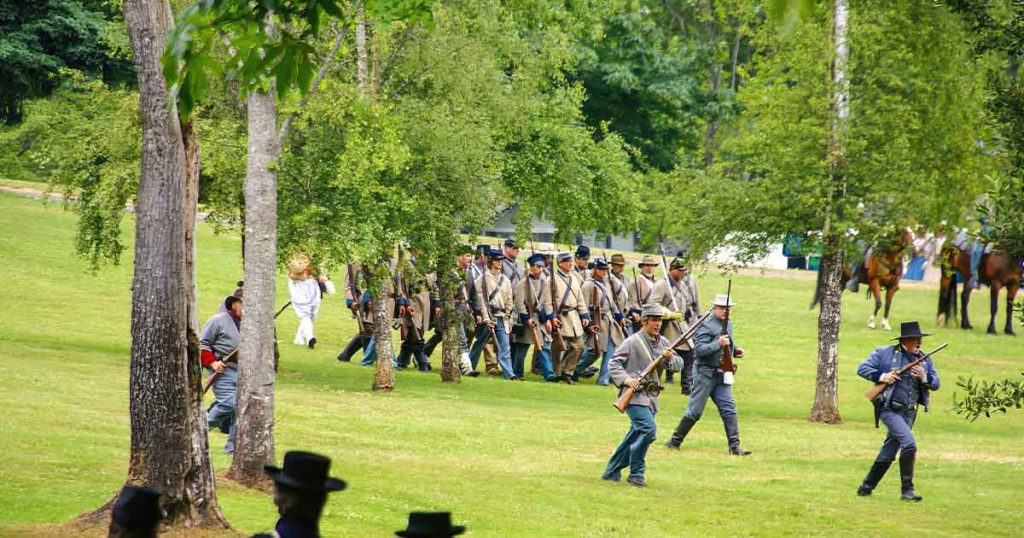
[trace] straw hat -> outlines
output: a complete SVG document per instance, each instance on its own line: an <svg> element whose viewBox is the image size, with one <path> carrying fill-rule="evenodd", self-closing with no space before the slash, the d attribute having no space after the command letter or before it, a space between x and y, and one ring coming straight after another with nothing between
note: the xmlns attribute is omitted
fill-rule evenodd
<svg viewBox="0 0 1024 538"><path fill-rule="evenodd" d="M310 264L310 258L306 255L302 253L294 253L288 264L288 270L289 278L296 280L304 279L309 268Z"/></svg>

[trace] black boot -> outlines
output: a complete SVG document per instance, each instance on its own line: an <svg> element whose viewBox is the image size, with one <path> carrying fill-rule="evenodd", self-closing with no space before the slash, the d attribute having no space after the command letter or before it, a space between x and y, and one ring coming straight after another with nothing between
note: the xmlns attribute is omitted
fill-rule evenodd
<svg viewBox="0 0 1024 538"><path fill-rule="evenodd" d="M680 421L672 436L665 446L671 449L679 449L686 436L696 423L696 421L691 419L684 415Z"/></svg>
<svg viewBox="0 0 1024 538"><path fill-rule="evenodd" d="M877 461L873 463L862 483L858 488L857 493L858 496L870 496L873 490L884 476L893 462L891 461Z"/></svg>
<svg viewBox="0 0 1024 538"><path fill-rule="evenodd" d="M916 450L901 451L899 464L900 465L902 500L912 502L919 502L924 499L920 496L916 495L914 491L913 480L916 454Z"/></svg>
<svg viewBox="0 0 1024 538"><path fill-rule="evenodd" d="M739 436L738 419L737 415L733 414L728 416L722 417L724 427L728 442L730 455L747 456L752 452L741 448Z"/></svg>

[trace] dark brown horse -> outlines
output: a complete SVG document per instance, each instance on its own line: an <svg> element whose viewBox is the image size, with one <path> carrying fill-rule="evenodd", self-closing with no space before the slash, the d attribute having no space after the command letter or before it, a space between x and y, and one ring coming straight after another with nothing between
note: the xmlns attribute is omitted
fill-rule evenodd
<svg viewBox="0 0 1024 538"><path fill-rule="evenodd" d="M873 294L875 299L875 310L868 322L868 327L872 329L876 327L876 318L882 304L881 297L881 287L886 289L884 316L881 325L886 330L892 330L888 319L893 299L903 274L903 257L913 240L913 234L907 230L891 238L881 241L869 250L864 264L858 264L855 271L851 271L849 267L844 267L841 279L841 286L846 289L850 279L856 279L858 284L863 283L869 286L868 294ZM820 274L811 305L812 309L819 303L820 297ZM882 255L876 255L880 250Z"/></svg>
<svg viewBox="0 0 1024 538"><path fill-rule="evenodd" d="M1022 278L1021 260L1010 260L1002 251L995 251L982 255L979 263L978 282L990 286L990 323L987 329L988 334L997 334L995 326L1000 290L1006 287L1006 320L1004 332L1009 335L1015 334L1012 325L1014 299L1020 287ZM950 245L942 250L943 267L940 287L938 325L944 327L948 318L955 316L957 287L956 274L960 274L964 283L963 289L960 295L961 311L961 328L968 329L973 328L969 321L968 310L971 291L971 286L967 284L971 278L971 253Z"/></svg>
<svg viewBox="0 0 1024 538"><path fill-rule="evenodd" d="M885 287L885 308L881 323L884 330L892 330L888 320L894 295L898 290L904 272L903 259L904 254L911 245L913 240L913 235L909 230L905 230L898 237L877 245L869 252L866 262L866 280L875 300L875 309L868 321L868 328L874 329L877 315L882 304L881 297L881 288ZM882 254L877 254L880 249Z"/></svg>

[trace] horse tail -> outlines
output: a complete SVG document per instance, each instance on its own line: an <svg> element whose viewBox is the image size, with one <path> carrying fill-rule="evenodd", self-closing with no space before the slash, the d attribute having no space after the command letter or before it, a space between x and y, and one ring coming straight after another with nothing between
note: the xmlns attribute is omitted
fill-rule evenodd
<svg viewBox="0 0 1024 538"><path fill-rule="evenodd" d="M821 297L821 283L823 278L822 273L819 268L816 279L816 284L811 304L810 303L809 309L813 309L819 305Z"/></svg>

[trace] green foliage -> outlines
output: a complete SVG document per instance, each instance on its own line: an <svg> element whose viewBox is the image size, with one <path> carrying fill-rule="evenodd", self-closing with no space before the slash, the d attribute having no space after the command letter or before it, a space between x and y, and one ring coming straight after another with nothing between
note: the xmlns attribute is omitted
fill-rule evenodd
<svg viewBox="0 0 1024 538"><path fill-rule="evenodd" d="M215 78L238 82L244 92L259 88L266 89L270 80L274 81L278 98L284 98L292 88L303 94L309 90L320 62L315 45L324 19L341 20L344 16L342 3L336 0L268 0L254 3L238 0L197 0L181 12L168 39L163 68L166 81L176 94L180 116L189 118ZM399 20L430 21L431 14L428 0L373 0L365 4L368 15L384 22ZM227 42L228 58L222 58L214 53Z"/></svg>
<svg viewBox="0 0 1024 538"><path fill-rule="evenodd" d="M1014 260L1018 263L1024 259L1024 177L998 174L991 177L991 187L987 194L985 202L978 206L978 213L988 219L988 226L983 228L979 235L984 242L990 242L1006 253L1010 260Z"/></svg>
<svg viewBox="0 0 1024 538"><path fill-rule="evenodd" d="M981 152L979 141L987 136L983 106L984 66L972 58L967 29L944 8L913 2L866 2L850 12L850 121L842 140L841 191L831 173L827 146L832 132L830 8L821 4L782 32L769 24L753 38L760 53L753 66L754 75L739 94L745 113L735 136L725 142L721 160L709 173L686 178L688 195L695 209L683 217L681 230L693 237L696 250L704 252L727 239L741 248L741 259L755 258L788 233L825 232L827 226L836 233L849 232L869 242L885 234L886 230L916 224L932 227L943 221L960 222L975 196L984 189L983 174L994 162Z"/></svg>
<svg viewBox="0 0 1024 538"><path fill-rule="evenodd" d="M1021 409L1024 404L1024 371L1020 379L1005 379L1001 381L993 382L983 381L977 382L972 378L958 378L957 386L964 391L963 399L959 399L955 393L953 397L953 406L957 414L973 422L983 415L987 418L993 413L1000 412L1004 414L1011 409Z"/></svg>
<svg viewBox="0 0 1024 538"><path fill-rule="evenodd" d="M72 208L81 216L74 250L86 259L94 270L106 262L118 263L124 248L120 231L120 224L126 204L138 189L141 129L138 108L138 96L134 92L110 89L101 82L89 79L81 73L62 70L61 77L64 82L51 98L29 101L27 119L18 131L10 133L12 142L23 148L23 153L39 176L47 178L51 187L63 191L67 206Z"/></svg>
<svg viewBox="0 0 1024 538"><path fill-rule="evenodd" d="M48 95L61 84L60 76L63 68L75 70L114 83L129 82L133 75L128 57L122 54L117 44L124 39L124 30L115 23L115 14L104 10L93 2L84 2L77 0L42 0L34 1L0 0L0 65L4 65L4 75L0 79L0 121L12 124L20 122L24 116L23 103L27 99Z"/></svg>

